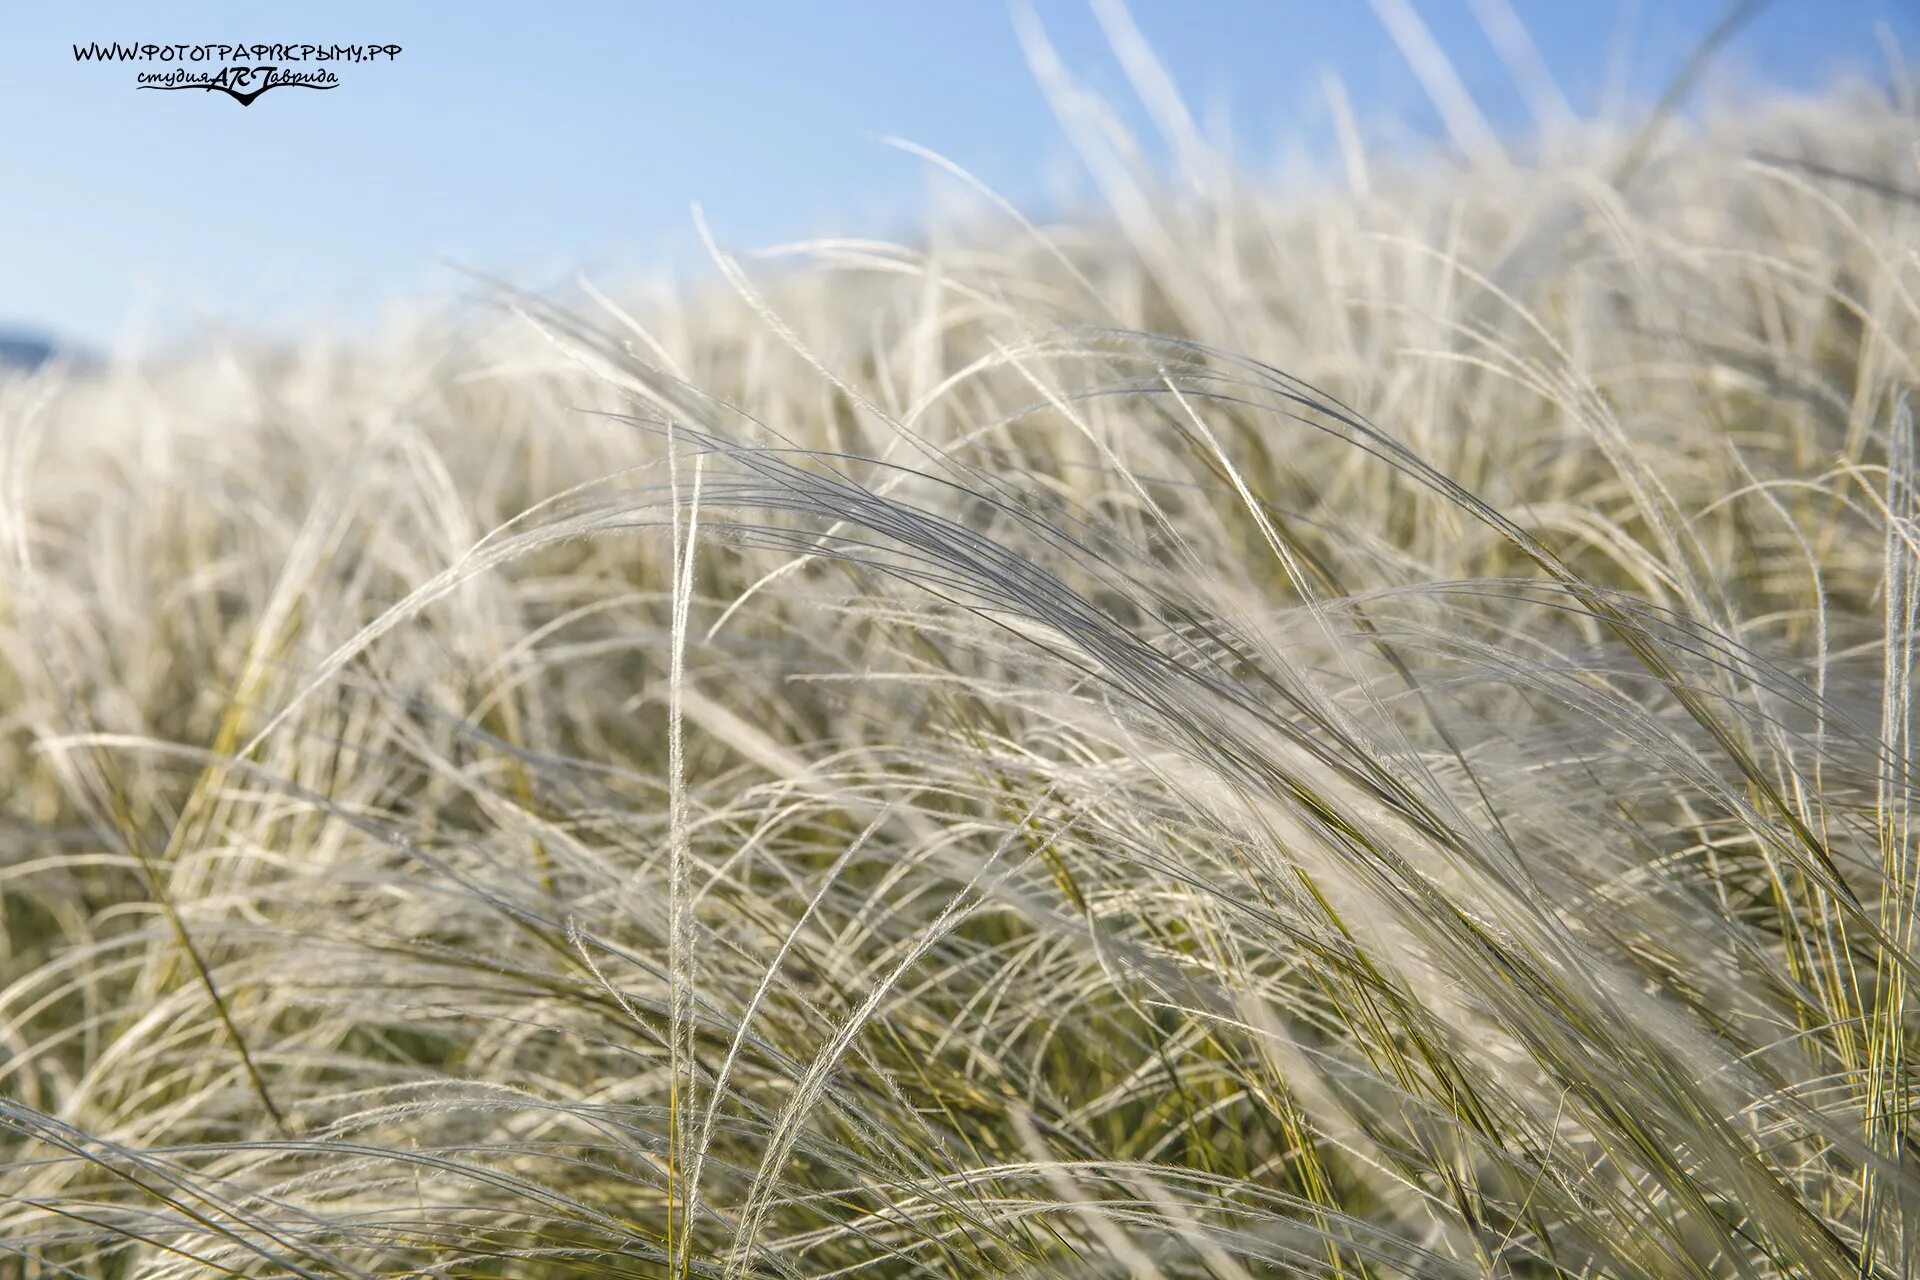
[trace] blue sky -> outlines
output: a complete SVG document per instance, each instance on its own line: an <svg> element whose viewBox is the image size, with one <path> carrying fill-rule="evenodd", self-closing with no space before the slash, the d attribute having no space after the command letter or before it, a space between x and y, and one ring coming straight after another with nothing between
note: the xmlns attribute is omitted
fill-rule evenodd
<svg viewBox="0 0 1920 1280"><path fill-rule="evenodd" d="M456 262L541 288L580 266L602 279L663 263L691 276L702 269L689 206L698 200L723 243L739 249L819 233L899 234L939 184L925 164L875 141L896 134L951 157L1027 207L1043 208L1062 192L1070 154L1027 68L1009 6L997 0L681 3L361 3L259 5L253 2L57 3L12 0L0 9L0 319L98 345L182 335L207 326L282 332L367 319L394 298L457 292ZM1344 76L1363 122L1380 133L1439 130L1421 90L1366 0L1136 0L1130 10L1200 119L1229 119L1237 154L1256 169L1270 169L1290 138L1311 147L1328 136L1320 70ZM1632 93L1652 97L1725 8L1725 0L1511 0L1575 107L1590 109L1623 68ZM336 91L273 91L247 108L218 94L137 92L134 64L75 63L74 42L397 42L404 50L392 65L343 66ZM1812 88L1843 72L1885 75L1875 24L1885 23L1910 58L1920 59L1920 0L1774 0L1730 48L1717 74L1745 84ZM1522 103L1466 0L1414 0L1488 117L1507 131L1524 126ZM1038 0L1033 7L1070 69L1095 88L1126 98L1098 22L1083 0Z"/></svg>

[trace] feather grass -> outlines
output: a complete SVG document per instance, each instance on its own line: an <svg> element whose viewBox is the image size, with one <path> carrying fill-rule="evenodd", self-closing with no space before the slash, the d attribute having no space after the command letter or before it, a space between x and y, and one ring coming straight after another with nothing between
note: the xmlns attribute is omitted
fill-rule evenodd
<svg viewBox="0 0 1920 1280"><path fill-rule="evenodd" d="M1179 163L1166 184L1028 27L1036 67L1110 203L1112 217L1041 227L987 192L985 225L934 229L918 247L843 240L788 247L775 274L716 251L729 293L577 310L517 296L505 321L452 323L383 345L219 352L166 367L47 372L0 384L0 903L0 1274L24 1277L381 1276L1896 1277L1916 1267L1914 738L1916 269L1910 95L1851 90L1693 129L1584 126L1536 82L1549 147L1511 155L1433 63L1469 159L1413 169L1346 147L1351 192L1305 203L1262 194L1207 147L1124 11L1099 14ZM1520 69L1537 60L1501 4L1478 5ZM1409 8L1381 3L1401 39L1432 62Z"/></svg>

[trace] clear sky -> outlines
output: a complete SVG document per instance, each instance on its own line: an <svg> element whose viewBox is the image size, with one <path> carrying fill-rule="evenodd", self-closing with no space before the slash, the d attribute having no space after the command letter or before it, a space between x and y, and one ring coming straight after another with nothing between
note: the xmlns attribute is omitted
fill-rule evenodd
<svg viewBox="0 0 1920 1280"><path fill-rule="evenodd" d="M875 141L896 134L953 158L1029 208L1057 195L1069 152L1030 73L1005 0L760 0L615 3L583 0L283 3L242 0L0 0L0 321L99 345L209 325L287 331L367 317L392 298L459 287L454 262L541 287L577 265L608 276L658 263L696 272L701 264L689 205L698 200L722 242L739 249L823 232L900 233L935 183L926 164ZM1201 120L1227 118L1239 158L1266 169L1287 141L1327 136L1320 71L1339 72L1370 128L1439 132L1421 89L1366 0L1134 0L1130 11ZM1726 8L1726 0L1511 0L1575 107L1590 110L1624 67L1633 92L1651 98ZM1773 0L1727 51L1720 77L1810 89L1843 72L1885 76L1878 22L1920 61L1920 0ZM135 73L163 65L76 63L74 42L399 43L393 64L342 66L337 90L280 89L246 107L217 93L136 91ZM1496 127L1520 129L1525 111L1468 0L1415 0L1416 7ZM1034 9L1070 69L1096 89L1126 97L1099 25L1084 0L1037 0Z"/></svg>

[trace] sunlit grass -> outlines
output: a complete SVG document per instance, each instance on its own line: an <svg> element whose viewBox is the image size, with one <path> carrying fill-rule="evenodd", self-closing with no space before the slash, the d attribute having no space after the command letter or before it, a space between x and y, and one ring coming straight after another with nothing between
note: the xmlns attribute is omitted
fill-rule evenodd
<svg viewBox="0 0 1920 1280"><path fill-rule="evenodd" d="M1658 132L1563 126L1524 164L1495 153L1407 169L1349 151L1343 194L1284 198L1245 183L1173 116L1176 183L1155 182L1039 49L1036 61L1110 201L1110 216L1039 228L1004 211L917 244L814 243L769 264L717 254L728 291L562 309L532 300L387 343L243 353L0 383L0 1274L20 1276L1910 1276L1916 1270L1913 695L1919 513L1908 389L1920 344L1912 103L1862 91ZM1151 65L1115 34L1152 106Z"/></svg>

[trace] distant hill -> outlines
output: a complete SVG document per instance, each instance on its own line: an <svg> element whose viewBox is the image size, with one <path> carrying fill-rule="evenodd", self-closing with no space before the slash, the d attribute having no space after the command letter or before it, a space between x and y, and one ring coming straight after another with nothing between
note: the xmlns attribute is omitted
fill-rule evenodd
<svg viewBox="0 0 1920 1280"><path fill-rule="evenodd" d="M56 358L85 362L89 355L81 348L61 342L42 332L0 325L0 372L37 370Z"/></svg>

